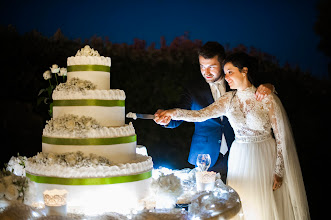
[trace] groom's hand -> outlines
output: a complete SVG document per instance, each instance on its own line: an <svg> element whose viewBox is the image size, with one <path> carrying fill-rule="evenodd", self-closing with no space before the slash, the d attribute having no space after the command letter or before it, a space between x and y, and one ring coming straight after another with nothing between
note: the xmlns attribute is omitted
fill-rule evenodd
<svg viewBox="0 0 331 220"><path fill-rule="evenodd" d="M274 91L274 86L272 84L266 83L268 84L261 84L257 89L255 94L256 100L260 101L269 95Z"/></svg>
<svg viewBox="0 0 331 220"><path fill-rule="evenodd" d="M165 111L166 110L160 109L153 115L155 116L154 120L157 124L162 125L164 126L169 124L171 120L171 118L169 117L164 117L162 116Z"/></svg>

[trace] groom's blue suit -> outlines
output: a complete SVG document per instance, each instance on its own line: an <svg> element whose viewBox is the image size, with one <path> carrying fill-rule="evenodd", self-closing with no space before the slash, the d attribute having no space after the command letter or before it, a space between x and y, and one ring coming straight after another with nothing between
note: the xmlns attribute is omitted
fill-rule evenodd
<svg viewBox="0 0 331 220"><path fill-rule="evenodd" d="M195 122L195 130L192 139L188 162L196 166L196 161L198 154L209 154L211 158L211 166L210 170L215 170L226 176L227 172L227 163L228 159L229 151L223 157L222 153L220 156L220 148L222 137L223 132L225 137L229 150L234 139L234 133L232 128L229 123L227 118L223 116L223 121L219 118L215 118L207 120L203 122ZM184 109L195 110L199 110L206 107L214 102L214 101L209 84L203 80L199 80L199 82L194 82L189 85L186 90L181 99L181 101L178 107ZM165 127L170 128L174 128L180 125L184 121L179 121L171 120L169 124Z"/></svg>

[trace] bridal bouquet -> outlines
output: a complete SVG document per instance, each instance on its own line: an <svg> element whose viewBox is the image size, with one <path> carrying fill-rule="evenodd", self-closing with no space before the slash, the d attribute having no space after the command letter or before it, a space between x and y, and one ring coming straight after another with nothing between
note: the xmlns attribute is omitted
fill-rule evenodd
<svg viewBox="0 0 331 220"><path fill-rule="evenodd" d="M18 157L12 157L7 165L6 164L6 169L3 169L0 173L0 199L4 198L8 200L23 200L24 198L24 193L28 185L28 182L25 176L25 163L27 160L27 158L18 155Z"/></svg>
<svg viewBox="0 0 331 220"><path fill-rule="evenodd" d="M53 64L50 68L50 70L46 70L43 74L43 78L49 81L49 86L46 88L40 90L38 94L39 97L37 101L37 105L40 105L43 101L45 105L49 105L49 109L48 112L51 117L52 115L52 108L53 106L52 101L53 103L52 95L53 91L59 83L67 81L66 80L67 72L67 68L60 68L57 64Z"/></svg>

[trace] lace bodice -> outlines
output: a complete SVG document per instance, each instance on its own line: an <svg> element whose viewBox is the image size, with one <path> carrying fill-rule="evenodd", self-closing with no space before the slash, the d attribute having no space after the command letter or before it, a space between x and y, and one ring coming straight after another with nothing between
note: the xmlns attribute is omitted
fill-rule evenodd
<svg viewBox="0 0 331 220"><path fill-rule="evenodd" d="M282 177L284 168L282 149L283 146L282 135L277 122L281 117L278 117L281 113L274 99L274 94L269 95L261 101L256 101L255 94L256 88L252 86L242 91L233 91L225 93L222 97L206 108L196 111L192 110L176 109L175 114L172 119L177 120L181 120L195 122L200 122L212 118L216 118L223 115L227 116L234 131L237 142L255 142L264 140L271 137L272 130L273 131L276 139L277 149L277 156L276 161L275 174Z"/></svg>

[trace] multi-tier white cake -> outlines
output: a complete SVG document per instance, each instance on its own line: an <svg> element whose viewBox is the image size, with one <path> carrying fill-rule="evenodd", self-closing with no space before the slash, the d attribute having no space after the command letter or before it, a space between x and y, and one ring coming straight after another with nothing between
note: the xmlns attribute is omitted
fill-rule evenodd
<svg viewBox="0 0 331 220"><path fill-rule="evenodd" d="M110 58L101 56L88 46L78 51L75 57L69 57L67 61L68 78L67 82L57 86L53 93L53 118L48 122L43 131L42 142L42 152L33 157L29 158L26 164L26 175L31 180L25 199L26 203L32 205L43 201L43 191L55 189L68 191L67 200L68 210L73 209L83 211L100 213L106 211L115 211L128 210L137 206L140 200L148 195L150 186L153 163L151 157L136 154L136 135L132 123L125 125L125 93L121 90L110 90Z"/></svg>

